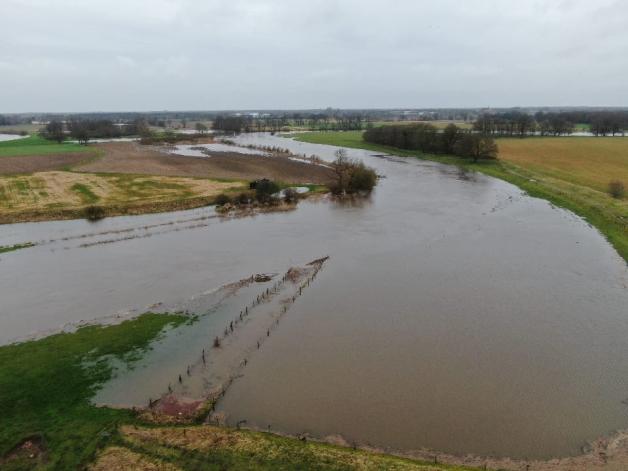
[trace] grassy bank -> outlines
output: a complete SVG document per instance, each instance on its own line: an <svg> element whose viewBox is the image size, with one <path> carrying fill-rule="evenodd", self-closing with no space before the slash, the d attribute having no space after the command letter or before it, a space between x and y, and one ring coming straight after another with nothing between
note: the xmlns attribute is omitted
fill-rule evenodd
<svg viewBox="0 0 628 471"><path fill-rule="evenodd" d="M429 464L381 454L312 442L307 442L265 433L235 430L210 426L192 427L140 428L127 426L122 428L118 445L105 450L100 456L94 467L94 471L103 471L113 469L130 469L139 465L146 469L151 465L158 469L202 470L245 469L272 470L395 470L434 471L441 470L462 471L470 468Z"/></svg>
<svg viewBox="0 0 628 471"><path fill-rule="evenodd" d="M37 155L60 154L71 152L95 152L94 148L84 146L74 143L58 143L45 139L38 135L32 135L25 138L0 142L0 157L11 156L24 156Z"/></svg>
<svg viewBox="0 0 628 471"><path fill-rule="evenodd" d="M556 205L570 210L582 217L597 228L609 241L628 263L628 199L613 199L605 190L609 180L628 177L628 139L612 138L547 138L503 139L497 141L500 151L500 160L495 162L483 162L473 163L455 156L423 154L417 151L410 151L364 142L361 131L342 132L305 133L295 136L299 141L364 149L372 151L425 159L458 166L502 179L518 186L532 196L545 199Z"/></svg>
<svg viewBox="0 0 628 471"><path fill-rule="evenodd" d="M96 460L95 469L172 469L187 470L210 469L400 469L419 470L464 468L429 466L398 458L321 444L311 443L264 433L203 426L157 428L153 425L143 424L133 411L94 406L89 402L97 387L111 377L113 372L108 359L114 357L131 364L139 359L146 348L165 328L174 327L190 320L185 316L145 314L136 319L105 327L93 326L81 328L77 332L53 335L40 340L0 347L0 468L4 470L37 470L80 469Z"/></svg>
<svg viewBox="0 0 628 471"><path fill-rule="evenodd" d="M85 327L72 334L58 334L36 341L0 347L0 456L6 456L27 437L36 437L42 444L43 452L31 458L26 455L0 463L1 469L75 469L93 458L97 448L113 438L119 423L135 423L132 411L93 407L89 401L98 385L111 377L112 371L105 357L114 356L131 363L138 355L166 326L181 324L187 317L147 314L115 326L103 327Z"/></svg>
<svg viewBox="0 0 628 471"><path fill-rule="evenodd" d="M120 174L94 174L60 171L53 171L22 175L0 176L0 223L7 223L59 219L84 218L87 206L96 205L103 208L104 216L146 213L173 210L188 209L212 204L217 196L224 192L234 192L248 187L245 183L236 181L229 182L198 178L153 176Z"/></svg>

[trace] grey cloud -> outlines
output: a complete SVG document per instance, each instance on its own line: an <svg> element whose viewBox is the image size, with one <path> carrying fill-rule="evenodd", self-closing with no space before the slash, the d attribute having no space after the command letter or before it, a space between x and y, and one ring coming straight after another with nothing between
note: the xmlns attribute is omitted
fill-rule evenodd
<svg viewBox="0 0 628 471"><path fill-rule="evenodd" d="M0 39L0 112L250 108L491 106L544 105L628 105L627 86L628 8L623 1L483 0L399 0L392 2L365 0L209 0L2 0Z"/></svg>

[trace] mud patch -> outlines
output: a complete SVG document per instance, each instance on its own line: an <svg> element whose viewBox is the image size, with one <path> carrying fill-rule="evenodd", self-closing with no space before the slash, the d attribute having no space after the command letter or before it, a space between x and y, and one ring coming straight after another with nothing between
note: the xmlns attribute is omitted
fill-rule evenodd
<svg viewBox="0 0 628 471"><path fill-rule="evenodd" d="M0 468L3 465L15 464L19 462L26 464L29 468L46 463L46 445L43 436L39 435L32 435L24 439L11 450L4 457L0 458Z"/></svg>

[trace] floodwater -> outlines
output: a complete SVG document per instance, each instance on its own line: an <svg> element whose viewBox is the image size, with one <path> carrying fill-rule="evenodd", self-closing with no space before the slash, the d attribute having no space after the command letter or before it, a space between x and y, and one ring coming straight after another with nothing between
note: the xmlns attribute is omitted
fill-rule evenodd
<svg viewBox="0 0 628 471"><path fill-rule="evenodd" d="M221 153L237 153L251 155L268 155L268 153L256 149L220 143L206 143L204 144L180 145L176 145L170 153L186 156L199 157L206 158L211 157L210 153L218 152Z"/></svg>
<svg viewBox="0 0 628 471"><path fill-rule="evenodd" d="M261 271L278 273L325 255L331 256L317 279L292 306L258 350L248 351L248 362L217 407L231 426L244 419L248 426L320 437L339 435L349 442L399 450L430 448L448 452L535 458L576 454L587 441L628 425L628 332L628 275L626 265L597 231L572 214L525 195L507 183L430 162L375 155L367 151L349 150L349 156L362 159L384 176L371 198L341 203L327 200L302 202L296 211L224 220L208 209L134 217L109 218L94 224L72 221L0 226L0 245L32 241L42 245L0 255L0 343L82 320L145 311L158 302L175 305ZM237 297L203 310L207 317L157 344L143 368L151 370L150 380L133 401L159 396L184 364L158 368L160 355L189 363L184 346L194 345L193 357L198 359L196 336L209 340L244 306ZM335 147L304 144L266 134L238 137L238 144L273 145L331 161ZM136 391L138 373L128 375L128 391Z"/></svg>
<svg viewBox="0 0 628 471"><path fill-rule="evenodd" d="M15 135L17 134L4 134L0 133L0 142L7 141L15 140L24 138L29 136Z"/></svg>

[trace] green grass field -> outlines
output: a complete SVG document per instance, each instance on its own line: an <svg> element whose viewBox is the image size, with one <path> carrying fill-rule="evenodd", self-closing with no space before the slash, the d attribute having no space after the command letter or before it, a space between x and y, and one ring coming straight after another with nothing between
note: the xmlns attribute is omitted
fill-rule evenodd
<svg viewBox="0 0 628 471"><path fill-rule="evenodd" d="M546 199L559 206L570 210L584 218L604 235L628 263L628 200L624 198L620 200L612 198L606 191L606 187L612 179L621 179L628 187L628 139L616 138L586 138L580 137L552 138L502 139L496 141L500 149L500 160L474 163L458 157L446 155L430 155L364 142L361 131L305 133L296 135L296 139L305 142L357 148L409 157L415 157L463 167L469 170L477 171L515 184L532 196Z"/></svg>
<svg viewBox="0 0 628 471"><path fill-rule="evenodd" d="M38 135L32 135L28 137L15 140L0 142L0 157L7 156L22 156L37 155L58 154L70 152L88 152L95 151L95 149L74 143L64 143L60 144L46 139Z"/></svg>

